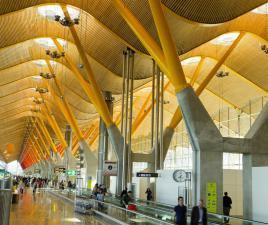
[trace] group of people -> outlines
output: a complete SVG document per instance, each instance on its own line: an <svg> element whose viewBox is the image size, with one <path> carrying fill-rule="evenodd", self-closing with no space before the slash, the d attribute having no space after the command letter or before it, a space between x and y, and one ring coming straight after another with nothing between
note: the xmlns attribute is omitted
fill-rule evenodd
<svg viewBox="0 0 268 225"><path fill-rule="evenodd" d="M18 176L14 176L13 179L13 191L18 190L20 194L23 194L25 190L26 187L30 187L30 185L33 189L33 192L35 195L37 187L38 188L42 188L47 187L49 180L46 178L27 177Z"/></svg>
<svg viewBox="0 0 268 225"><path fill-rule="evenodd" d="M107 192L107 188L102 184L100 185L97 183L96 183L92 191L92 197L98 201L98 208L99 210L103 210L104 206L102 202L104 202L104 197Z"/></svg>
<svg viewBox="0 0 268 225"><path fill-rule="evenodd" d="M204 203L202 199L199 202L198 206L194 206L192 210L191 217L191 225L207 225L207 210L204 206ZM184 201L182 196L178 197L178 205L174 207L174 210L176 214L176 219L175 223L178 225L186 225L187 223L187 208L184 204Z"/></svg>
<svg viewBox="0 0 268 225"><path fill-rule="evenodd" d="M192 209L191 216L191 225L207 225L207 210L205 206L204 205L204 201L201 199L198 204L198 205L193 207ZM183 197L179 196L181 197L178 197L178 205L174 207L174 210L176 214L175 217L176 217L175 221L177 225L186 225L187 223L187 208L184 204ZM223 206L224 222L228 224L229 222L230 208L231 210L232 201L227 192L224 193L223 202Z"/></svg>

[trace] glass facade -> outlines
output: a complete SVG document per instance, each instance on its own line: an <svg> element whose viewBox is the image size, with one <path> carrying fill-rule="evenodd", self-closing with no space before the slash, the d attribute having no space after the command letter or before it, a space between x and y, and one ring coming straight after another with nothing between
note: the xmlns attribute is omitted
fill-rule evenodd
<svg viewBox="0 0 268 225"><path fill-rule="evenodd" d="M237 108L233 107L223 107L216 113L212 117L213 120L223 136L228 137L243 138L245 136L252 125L268 99L267 97L261 97L250 101L238 110ZM192 150L191 146L183 120L177 127L171 142L166 158L164 162L164 169L183 169L187 170L192 168ZM223 153L223 169L233 169L242 170L242 154ZM150 152L151 148L151 144L150 133L146 136L142 136L138 137L133 140L132 151L139 153Z"/></svg>

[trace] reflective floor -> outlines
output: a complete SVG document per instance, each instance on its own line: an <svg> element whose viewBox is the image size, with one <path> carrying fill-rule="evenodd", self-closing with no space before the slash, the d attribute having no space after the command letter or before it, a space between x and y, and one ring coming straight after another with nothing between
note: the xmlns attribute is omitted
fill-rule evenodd
<svg viewBox="0 0 268 225"><path fill-rule="evenodd" d="M10 216L10 225L72 225L82 225L86 224L93 225L100 225L105 223L99 221L95 218L91 216L85 216L80 214L74 213L72 204L67 203L43 191L38 191L33 197L31 190L27 190L22 196L21 194L18 204L12 204Z"/></svg>

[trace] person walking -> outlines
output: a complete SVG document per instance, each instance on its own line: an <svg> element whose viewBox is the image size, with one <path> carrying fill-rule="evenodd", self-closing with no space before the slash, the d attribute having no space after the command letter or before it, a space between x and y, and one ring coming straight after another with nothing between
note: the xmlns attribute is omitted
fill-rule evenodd
<svg viewBox="0 0 268 225"><path fill-rule="evenodd" d="M147 189L145 193L147 196L147 201L152 201L153 197L152 192L149 187L148 189L147 187Z"/></svg>
<svg viewBox="0 0 268 225"><path fill-rule="evenodd" d="M191 225L207 225L207 210L204 205L204 202L201 198L198 205L199 206L195 206L192 208L191 219Z"/></svg>
<svg viewBox="0 0 268 225"><path fill-rule="evenodd" d="M178 225L186 225L187 223L187 208L184 204L183 199L183 197L179 196L178 199L178 205L174 207L174 210L176 214L175 216L176 218L175 223Z"/></svg>
<svg viewBox="0 0 268 225"><path fill-rule="evenodd" d="M125 193L122 198L122 205L124 208L128 208L128 205L131 204L129 203L133 201L132 196L132 191L128 191L126 195Z"/></svg>
<svg viewBox="0 0 268 225"><path fill-rule="evenodd" d="M228 192L225 192L223 198L223 209L224 219L224 223L229 223L230 209L231 211L232 199L228 196Z"/></svg>

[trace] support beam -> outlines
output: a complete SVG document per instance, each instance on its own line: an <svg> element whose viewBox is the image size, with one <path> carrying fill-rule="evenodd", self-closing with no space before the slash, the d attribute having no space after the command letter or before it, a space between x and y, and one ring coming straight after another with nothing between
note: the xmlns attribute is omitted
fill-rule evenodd
<svg viewBox="0 0 268 225"><path fill-rule="evenodd" d="M65 118L71 126L75 133L79 141L83 139L84 139L83 135L74 116L68 103L65 98L62 90L57 79L57 77L54 77L54 81L58 90L60 94L60 98L54 94L54 99L58 106L61 110L64 115ZM55 74L55 72L50 63L47 59L46 61L47 65L51 74ZM50 88L51 92L53 91L51 87Z"/></svg>
<svg viewBox="0 0 268 225"><path fill-rule="evenodd" d="M107 128L111 142L116 153L118 161L118 180L122 180L122 169L123 163L122 165L123 157L122 153L123 151L123 138L117 126L113 122L107 106L102 95L99 87L96 81L92 70L88 61L85 53L82 48L81 44L76 33L75 29L72 29L71 31L79 52L81 58L84 64L87 74L89 77L89 83L86 81L81 73L68 55L69 54L65 54L65 59L74 73L80 84L89 98L93 103L104 122ZM56 39L53 40L57 48L60 52L64 52L64 49ZM120 193L123 188L117 184L117 192ZM71 17L66 14L69 19Z"/></svg>
<svg viewBox="0 0 268 225"><path fill-rule="evenodd" d="M201 57L201 59L198 64L193 75L192 76L190 83L190 84L192 87L195 83L197 79L200 74L202 68L204 64L205 58L206 57Z"/></svg>
<svg viewBox="0 0 268 225"><path fill-rule="evenodd" d="M123 2L122 0L114 0L114 3L116 8L120 14L124 19L135 34L142 43L152 57L154 58L161 69L167 76L169 72L166 65L166 60L163 53L161 48L159 46L139 21L132 13Z"/></svg>
<svg viewBox="0 0 268 225"><path fill-rule="evenodd" d="M239 43L243 37L244 35L244 33L240 33L240 34L237 38L225 53L222 57L212 69L196 90L196 94L199 96L207 86L212 79L215 75L218 70L226 60L235 48ZM176 127L179 123L181 121L182 117L179 107L178 107L174 115L171 120L171 121L168 127L175 129ZM193 83L193 81L190 81L190 83Z"/></svg>
<svg viewBox="0 0 268 225"><path fill-rule="evenodd" d="M50 125L54 131L59 140L62 145L64 149L67 148L67 144L62 134L60 129L54 116L51 110L46 103L47 102L44 102L45 107L45 111L44 109L43 112L48 121ZM42 99L44 100L42 101L45 101L43 97L42 94L40 94Z"/></svg>
<svg viewBox="0 0 268 225"><path fill-rule="evenodd" d="M98 85L94 77L93 72L88 62L85 54L83 50L78 50L80 54L83 53L83 58L82 55L79 56L88 63L83 62L88 75L89 73L89 83L86 81L81 73L68 55L69 54L65 54L65 58L67 63L74 73L77 79L87 95L96 108L98 112L104 121L107 127L109 127L114 124L113 123L111 116L109 113L108 109L102 96ZM53 39L54 42L57 48L60 52L64 52L64 49L56 39Z"/></svg>
<svg viewBox="0 0 268 225"><path fill-rule="evenodd" d="M168 70L169 73L166 74L173 85L175 89L175 92L178 93L185 89L188 85L187 85L182 66L179 60L177 60L177 56L175 44L170 32L167 22L164 15L160 0L149 0L150 7L158 33L158 34L162 47L166 61L167 66Z"/></svg>
<svg viewBox="0 0 268 225"><path fill-rule="evenodd" d="M54 153L57 153L57 150L55 144L52 139L42 119L38 118L37 119L37 123L42 132L50 144L51 147Z"/></svg>

